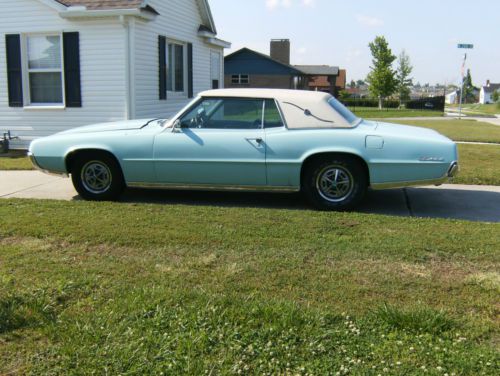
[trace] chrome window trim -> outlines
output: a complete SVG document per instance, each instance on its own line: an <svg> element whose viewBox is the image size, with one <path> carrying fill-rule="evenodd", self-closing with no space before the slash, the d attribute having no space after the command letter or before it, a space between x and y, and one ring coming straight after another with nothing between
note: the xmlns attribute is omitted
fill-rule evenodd
<svg viewBox="0 0 500 376"><path fill-rule="evenodd" d="M259 128L249 128L251 129L242 128L187 128L192 130L215 131L227 130L236 131L260 130L263 131L264 129L265 104L266 98L252 97L200 97L195 103L176 117L172 124L179 120L194 108L194 107L199 105L203 100L210 99L218 99L222 100L231 99L237 99L246 100L261 101L263 102L262 107L262 111L261 124ZM276 99L273 99L275 102L276 104ZM278 127L274 129L279 129Z"/></svg>

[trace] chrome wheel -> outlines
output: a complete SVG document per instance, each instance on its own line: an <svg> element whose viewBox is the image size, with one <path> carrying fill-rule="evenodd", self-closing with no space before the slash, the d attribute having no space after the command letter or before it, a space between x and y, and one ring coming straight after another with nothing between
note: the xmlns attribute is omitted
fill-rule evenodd
<svg viewBox="0 0 500 376"><path fill-rule="evenodd" d="M83 185L85 189L94 194L100 194L108 191L111 186L112 182L112 175L110 170L108 166L104 163L100 161L91 161L86 163L81 170L81 180Z"/></svg>
<svg viewBox="0 0 500 376"><path fill-rule="evenodd" d="M318 192L322 198L330 202L336 203L345 200L352 192L354 188L354 179L350 172L342 166L332 165L323 169L317 176L316 187Z"/></svg>

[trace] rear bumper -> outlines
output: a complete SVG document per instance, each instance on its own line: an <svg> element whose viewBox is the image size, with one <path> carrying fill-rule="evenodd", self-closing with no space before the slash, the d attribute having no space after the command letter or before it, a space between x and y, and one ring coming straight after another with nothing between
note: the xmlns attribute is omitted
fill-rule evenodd
<svg viewBox="0 0 500 376"><path fill-rule="evenodd" d="M459 171L459 165L457 161L453 161L450 165L445 175L441 177L436 179L432 179L411 181L391 182L383 183L372 183L371 186L372 189L377 190L389 189L400 188L416 186L426 186L433 185L438 186L448 182L449 180L457 175Z"/></svg>

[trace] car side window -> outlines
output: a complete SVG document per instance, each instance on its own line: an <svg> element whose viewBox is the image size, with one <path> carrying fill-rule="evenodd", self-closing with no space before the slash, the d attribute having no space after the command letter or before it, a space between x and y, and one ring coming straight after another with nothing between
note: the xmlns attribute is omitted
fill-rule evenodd
<svg viewBox="0 0 500 376"><path fill-rule="evenodd" d="M267 128L274 128L283 127L284 125L281 115L275 101L272 99L266 99L265 104L264 127Z"/></svg>
<svg viewBox="0 0 500 376"><path fill-rule="evenodd" d="M205 98L185 115L181 119L181 126L185 128L210 129L258 129L262 128L262 121L263 101L255 99L223 98Z"/></svg>

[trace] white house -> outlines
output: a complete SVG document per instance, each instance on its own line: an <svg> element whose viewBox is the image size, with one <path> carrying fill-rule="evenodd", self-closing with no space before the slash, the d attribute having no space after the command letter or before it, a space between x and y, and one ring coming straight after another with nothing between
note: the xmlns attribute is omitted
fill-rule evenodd
<svg viewBox="0 0 500 376"><path fill-rule="evenodd" d="M479 102L482 104L487 104L494 103L492 96L495 91L500 91L500 84L496 84L490 83L489 79L484 87L482 85L480 92L479 98Z"/></svg>
<svg viewBox="0 0 500 376"><path fill-rule="evenodd" d="M460 92L459 90L455 90L447 94L445 98L446 104L454 104L458 103L460 96Z"/></svg>
<svg viewBox="0 0 500 376"><path fill-rule="evenodd" d="M181 108L200 91L224 86L223 50L231 45L217 38L217 32L207 0L0 0L0 101L0 131L9 130L20 138L12 147L26 147L32 139L75 127L100 122L139 118L166 118Z"/></svg>

